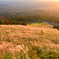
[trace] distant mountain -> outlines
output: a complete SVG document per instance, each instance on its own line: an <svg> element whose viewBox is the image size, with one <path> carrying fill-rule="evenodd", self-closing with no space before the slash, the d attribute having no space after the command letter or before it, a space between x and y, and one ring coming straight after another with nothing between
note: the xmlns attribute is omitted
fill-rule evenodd
<svg viewBox="0 0 59 59"><path fill-rule="evenodd" d="M41 8L47 8L45 7L49 6L50 3L43 2L39 2L27 1L18 1L20 2L12 1L8 1L10 2L6 1L2 2L0 0L0 12L2 9L2 11L6 10L5 11L9 10L16 11L30 11Z"/></svg>
<svg viewBox="0 0 59 59"><path fill-rule="evenodd" d="M18 1L20 2L12 1L8 1L10 2L6 1L4 2L0 2L0 12L5 12L10 11L8 12L19 11L27 11L25 12L30 11L34 11L39 9L53 12L54 10L55 12L59 11L59 2L35 2L31 1L33 2L29 1Z"/></svg>
<svg viewBox="0 0 59 59"><path fill-rule="evenodd" d="M3 4L1 4L0 7L0 12L7 12L13 10L13 7L9 5Z"/></svg>
<svg viewBox="0 0 59 59"><path fill-rule="evenodd" d="M4 4L0 4L0 12L8 12L19 11L24 11L26 9L24 8L15 6Z"/></svg>

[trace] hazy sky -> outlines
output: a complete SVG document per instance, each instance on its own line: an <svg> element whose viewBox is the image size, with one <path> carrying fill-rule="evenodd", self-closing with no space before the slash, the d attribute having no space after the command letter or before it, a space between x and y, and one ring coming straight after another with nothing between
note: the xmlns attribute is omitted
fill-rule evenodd
<svg viewBox="0 0 59 59"><path fill-rule="evenodd" d="M59 0L0 0L1 1L59 1Z"/></svg>

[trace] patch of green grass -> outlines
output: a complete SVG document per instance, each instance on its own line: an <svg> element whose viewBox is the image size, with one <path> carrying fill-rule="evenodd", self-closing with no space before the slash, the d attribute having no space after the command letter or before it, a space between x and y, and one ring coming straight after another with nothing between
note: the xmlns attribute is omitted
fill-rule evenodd
<svg viewBox="0 0 59 59"><path fill-rule="evenodd" d="M38 26L49 25L51 25L43 22L41 23L31 23L30 25Z"/></svg>

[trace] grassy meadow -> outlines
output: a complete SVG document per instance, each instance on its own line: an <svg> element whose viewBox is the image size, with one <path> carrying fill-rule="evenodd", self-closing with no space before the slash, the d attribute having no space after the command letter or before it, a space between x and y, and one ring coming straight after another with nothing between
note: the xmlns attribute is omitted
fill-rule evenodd
<svg viewBox="0 0 59 59"><path fill-rule="evenodd" d="M41 23L40 26L33 26L33 24L25 26L23 25L0 25L0 59L59 59L59 30L55 29L54 30L52 25L47 25L41 26ZM35 23L34 25L36 25Z"/></svg>
<svg viewBox="0 0 59 59"><path fill-rule="evenodd" d="M50 25L50 24L42 22L40 23L32 23L29 25L38 26Z"/></svg>

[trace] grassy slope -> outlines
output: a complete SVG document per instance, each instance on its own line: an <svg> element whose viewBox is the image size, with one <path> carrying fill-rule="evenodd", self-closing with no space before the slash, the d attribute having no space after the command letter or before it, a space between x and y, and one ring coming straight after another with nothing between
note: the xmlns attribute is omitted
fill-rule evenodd
<svg viewBox="0 0 59 59"><path fill-rule="evenodd" d="M12 53L17 47L18 45L19 47L19 45L24 47L25 48L25 46L29 47L27 46L32 46L33 45L38 46L42 48L48 49L55 50L59 49L59 30L55 29L52 29L54 28L47 26L49 27L45 26L40 27L38 26L31 26L27 25L29 26L15 25L0 25L0 47L1 49L5 48L7 51L7 48L8 47L9 48L11 48L8 50L12 49ZM3 45L8 46L6 47L4 47L5 46ZM12 48L9 47L10 45ZM21 46L21 48L22 48L22 47ZM21 50L21 49L20 48L20 50ZM27 49L27 50L28 50L29 49ZM26 49L25 49L25 50L26 50Z"/></svg>
<svg viewBox="0 0 59 59"><path fill-rule="evenodd" d="M39 26L41 27L37 26L33 26L29 25L25 26L19 25L0 25L0 59L12 59L13 56L13 59L18 59L18 57L21 59L19 55L19 52L24 51L22 52L27 53L29 49L30 50L32 47L33 46L37 46L43 49L48 50L59 52L59 30L55 29L53 29L51 25ZM32 56L36 56L35 55L31 55L31 53L28 53ZM12 55L8 53L8 52L12 53ZM29 59L28 57L27 59ZM35 59L37 59L36 57Z"/></svg>

